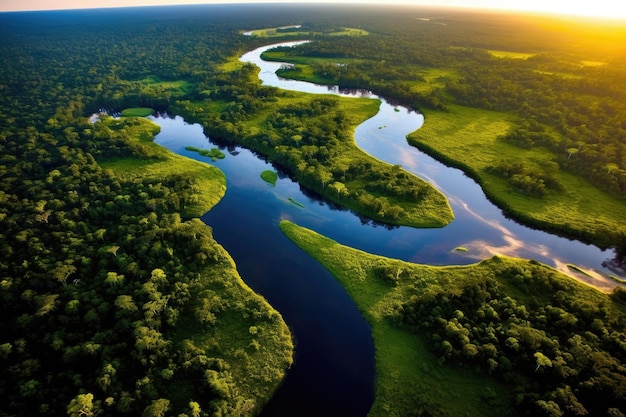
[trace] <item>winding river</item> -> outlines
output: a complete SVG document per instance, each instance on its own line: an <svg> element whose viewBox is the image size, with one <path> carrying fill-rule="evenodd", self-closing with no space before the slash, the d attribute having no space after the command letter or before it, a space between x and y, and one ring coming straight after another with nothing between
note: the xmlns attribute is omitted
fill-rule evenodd
<svg viewBox="0 0 626 417"><path fill-rule="evenodd" d="M382 100L379 113L359 126L355 133L357 143L365 152L392 164L397 164L432 183L449 198L456 220L442 229L417 229L405 227L388 227L368 220L326 202L301 187L281 172L275 187L265 183L259 176L264 169L276 169L252 152L238 146L222 147L227 157L216 162L186 150L186 146L209 149L218 146L205 136L200 125L186 123L182 118L163 115L151 118L162 128L154 141L177 153L215 165L227 175L227 192L221 202L201 219L213 228L214 238L231 253L244 280L279 310L292 330L296 345L295 361L283 384L263 412L263 416L316 416L323 415L366 416L374 397L374 349L369 327L350 298L330 274L283 236L278 227L280 219L289 219L347 245L370 252L414 262L442 265L472 263L495 254L535 259L572 274L566 264L574 264L590 272L574 276L602 289L609 289L617 285L606 276L619 274L602 266L614 256L612 252L529 228L509 219L487 199L479 186L460 171L442 164L407 144L405 136L420 127L424 121L421 114ZM378 97L368 92L340 91L336 88L277 78L275 72L281 64L260 60L261 53L275 45L269 45L244 54L240 60L254 63L261 68L260 76L264 84L297 91ZM460 246L467 248L466 252L455 251Z"/></svg>

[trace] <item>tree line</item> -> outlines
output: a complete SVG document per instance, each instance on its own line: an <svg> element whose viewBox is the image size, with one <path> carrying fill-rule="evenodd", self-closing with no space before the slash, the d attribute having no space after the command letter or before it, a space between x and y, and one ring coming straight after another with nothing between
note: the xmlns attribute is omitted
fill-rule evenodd
<svg viewBox="0 0 626 417"><path fill-rule="evenodd" d="M145 13L126 11L32 13L0 15L2 30L0 82L0 254L1 296L0 361L4 376L0 381L0 415L56 415L85 416L128 415L161 416L256 415L281 381L292 360L291 335L280 315L241 281L227 252L212 238L211 229L190 214L201 210L199 193L223 193L224 177L216 176L208 189L200 189L198 178L185 174L142 175L102 168L117 160L144 167L162 162L165 155L148 144L159 128L147 120L102 118L92 124L87 118L97 109L149 105L164 109L189 90L165 87L160 81L183 81L192 85L211 76L215 61L223 61L241 47L242 39L230 25L213 19L206 8L200 15L185 9L176 14L150 9Z"/></svg>
<svg viewBox="0 0 626 417"><path fill-rule="evenodd" d="M493 274L483 271L484 279L472 280L451 290L441 287L425 291L401 303L395 314L398 324L427 338L430 347L441 361L458 363L469 368L492 375L514 388L516 405L523 415L571 416L586 415L602 415L621 416L626 408L626 369L624 362L626 349L625 320L623 313L626 291L618 287L609 298L585 296L571 283L557 275L555 271L537 263L531 262L525 265L495 266ZM375 272L382 278L393 283L396 271L384 266ZM400 279L406 282L413 280L410 271L403 271Z"/></svg>

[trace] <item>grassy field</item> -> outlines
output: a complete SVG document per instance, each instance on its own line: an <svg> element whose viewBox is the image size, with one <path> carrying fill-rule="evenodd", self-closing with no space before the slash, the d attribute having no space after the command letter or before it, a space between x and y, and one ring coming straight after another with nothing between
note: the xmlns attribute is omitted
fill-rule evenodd
<svg viewBox="0 0 626 417"><path fill-rule="evenodd" d="M236 389L229 389L230 400L233 405L245 400L245 406L258 413L279 386L292 362L293 346L290 331L279 313L261 296L255 293L240 277L233 260L225 249L215 242L217 251L216 262L200 273L202 285L193 287L190 297L199 305L205 295L216 292L224 306L218 318L213 325L202 330L192 316L180 316L173 340L188 350L193 350L222 359L229 370L223 383ZM210 165L175 154L153 142L154 135L159 132L159 127L147 119L137 119L127 130L130 138L148 148L149 158L120 158L98 162L103 168L113 170L122 177L156 178L161 179L178 174L186 174L195 181L196 203L181 213L186 217L192 217L191 222L201 222L195 218L204 214L220 201L226 190L225 176L220 170ZM191 382L186 380L177 380L172 389L172 398L184 398ZM247 307L254 310L255 319L242 313ZM107 119L100 123L125 123L120 120ZM185 310L192 315L194 308Z"/></svg>
<svg viewBox="0 0 626 417"><path fill-rule="evenodd" d="M191 82L184 80L163 81L155 77L147 77L138 81L140 83L148 87L156 88L160 88L167 91L175 91L187 93L191 88Z"/></svg>
<svg viewBox="0 0 626 417"><path fill-rule="evenodd" d="M351 28L341 28L341 31L326 33L314 31L310 31L305 29L301 30L280 31L279 28L273 27L275 28L267 28L250 31L252 37L267 38L296 37L317 36L323 35L336 36L362 36L369 35L367 31L361 29Z"/></svg>
<svg viewBox="0 0 626 417"><path fill-rule="evenodd" d="M454 105L449 105L450 112L424 111L425 122L422 128L408 136L409 142L451 165L460 167L480 183L488 196L508 212L530 224L595 241L601 245L608 232L622 230L626 220L626 211L622 202L599 190L584 179L562 171L554 170L554 154L540 147L525 150L502 141L498 137L506 133L513 123L513 118L507 114ZM487 167L496 165L504 161L513 161L543 172L549 173L556 177L563 187L564 191L551 191L543 197L532 197L514 190L507 180L486 171Z"/></svg>
<svg viewBox="0 0 626 417"><path fill-rule="evenodd" d="M114 171L121 176L145 177L162 179L175 174L187 174L196 180L196 194L197 204L191 207L187 207L183 213L187 217L199 217L208 211L221 200L226 190L226 182L224 174L218 169L209 165L184 157L175 154L153 142L153 138L160 128L149 120L139 119L139 123L132 127L130 132L131 140L139 142L148 149L151 158L119 158L99 161L101 166Z"/></svg>
<svg viewBox="0 0 626 417"><path fill-rule="evenodd" d="M502 411L509 408L513 394L511 388L471 371L442 363L427 349L425 342L418 336L394 326L388 317L397 303L411 293L411 285L392 287L378 279L372 277L370 269L386 264L401 264L403 268L420 268L425 281L432 285L453 285L455 279L462 279L463 275L454 272L472 267L433 267L406 263L373 255L341 245L310 230L303 228L284 220L280 225L284 233L300 247L319 261L338 279L355 302L371 326L376 350L376 398L368 416L373 417L402 417L415 414L417 410L440 416L493 416L506 415ZM489 404L486 400L487 393L494 393L498 400Z"/></svg>
<svg viewBox="0 0 626 417"><path fill-rule="evenodd" d="M489 53L493 56L499 58L522 59L526 59L535 55L535 54L531 53L527 53L510 51L488 50Z"/></svg>
<svg viewBox="0 0 626 417"><path fill-rule="evenodd" d="M143 107L139 107L137 108L129 108L122 110L121 115L123 117L146 117L151 115L154 113L154 109L150 108Z"/></svg>
<svg viewBox="0 0 626 417"><path fill-rule="evenodd" d="M280 225L283 232L302 249L316 259L338 279L371 326L376 350L376 398L368 416L378 417L418 415L445 416L516 416L518 411L514 404L515 388L499 380L474 372L474 367L465 367L455 361L444 362L433 354L427 345L429 337L397 326L397 310L408 300L443 292L452 297L462 293L462 289L494 279L505 297L514 299L518 304L548 306L555 301L555 293L539 285L529 292L519 281L504 272L511 269L522 270L537 268L548 276L580 306L606 305L608 315L624 316L623 304L613 301L612 297L543 265L532 261L498 256L468 266L434 266L415 264L371 254L339 244L315 232L283 220ZM401 271L404 277L392 282L376 273L382 268ZM468 306L467 315L472 310Z"/></svg>

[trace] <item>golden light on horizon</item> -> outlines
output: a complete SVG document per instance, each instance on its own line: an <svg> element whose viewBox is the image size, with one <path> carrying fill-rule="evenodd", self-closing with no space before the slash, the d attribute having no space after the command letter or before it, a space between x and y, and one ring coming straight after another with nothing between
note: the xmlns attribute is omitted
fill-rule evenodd
<svg viewBox="0 0 626 417"><path fill-rule="evenodd" d="M594 17L617 19L626 19L626 2L611 0L597 0L593 1L585 0L554 1L546 0L528 0L523 2L510 2L520 6L518 10L530 11L548 13L555 13L567 15Z"/></svg>
<svg viewBox="0 0 626 417"><path fill-rule="evenodd" d="M437 6L460 8L466 8L485 9L582 16L626 20L626 2L621 2L614 0L570 0L566 2L561 0L407 0L393 0L389 1L375 0L89 0L23 0L19 2L12 0L0 0L0 11L71 9L100 8L135 6L181 5L186 4L261 3L299 3L356 4L360 3L385 5L391 4Z"/></svg>

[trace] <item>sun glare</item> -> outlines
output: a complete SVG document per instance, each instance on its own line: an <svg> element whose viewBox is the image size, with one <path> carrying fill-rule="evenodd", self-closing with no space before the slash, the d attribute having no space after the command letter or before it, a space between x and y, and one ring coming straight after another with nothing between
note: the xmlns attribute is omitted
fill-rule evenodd
<svg viewBox="0 0 626 417"><path fill-rule="evenodd" d="M597 0L593 1L585 0L572 0L565 2L558 0L534 0L522 2L516 1L511 3L522 10L583 16L619 19L626 19L626 2L622 2L613 0ZM503 4L503 2L498 3Z"/></svg>

